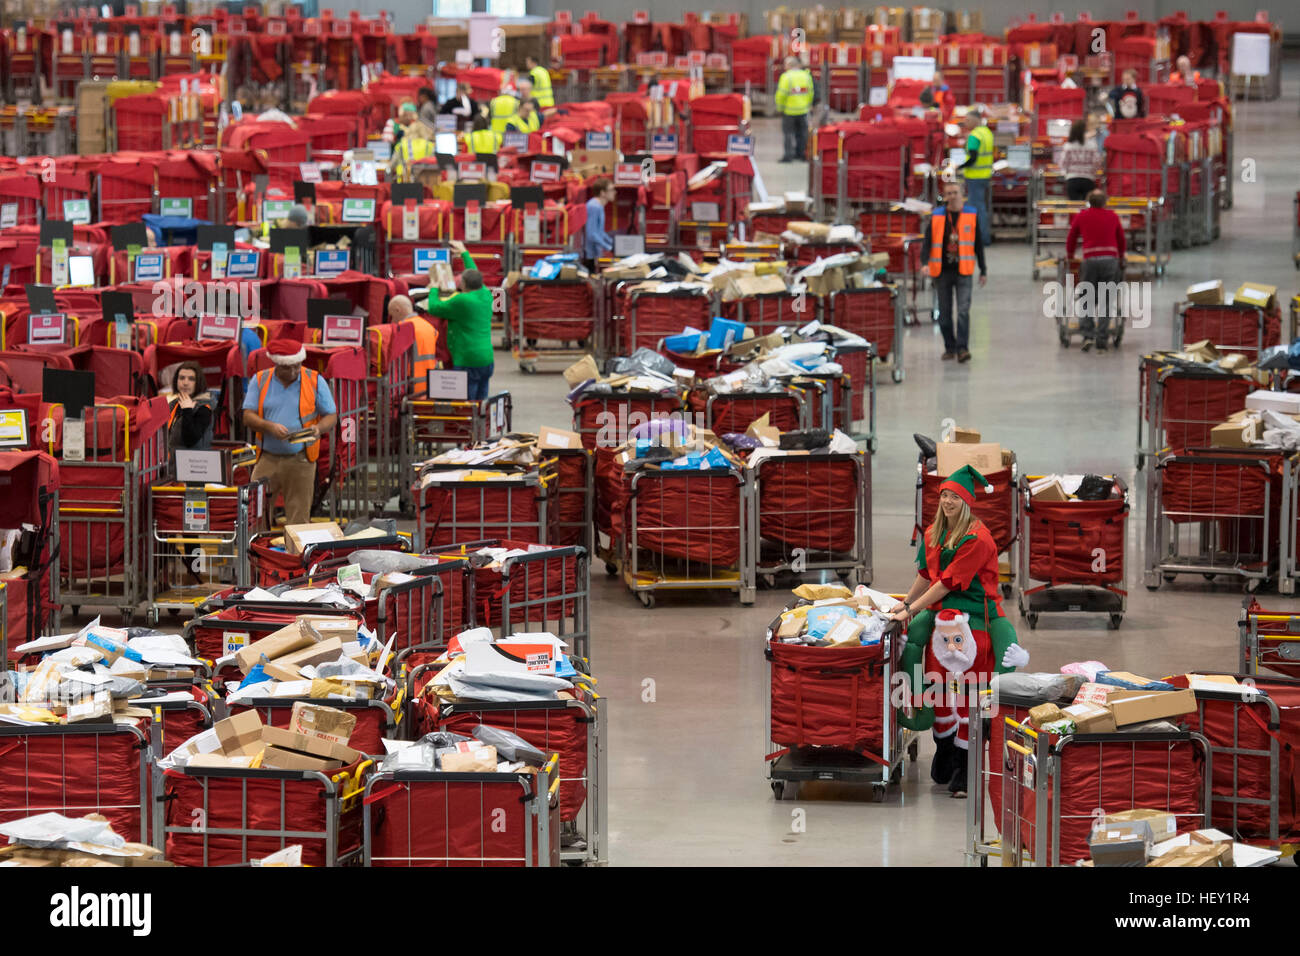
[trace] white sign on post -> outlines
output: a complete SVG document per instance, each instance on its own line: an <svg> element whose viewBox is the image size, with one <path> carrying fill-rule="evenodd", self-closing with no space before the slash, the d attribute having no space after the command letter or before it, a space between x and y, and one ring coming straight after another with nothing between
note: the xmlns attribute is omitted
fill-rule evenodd
<svg viewBox="0 0 1300 956"><path fill-rule="evenodd" d="M440 369L432 369L428 371L427 388L428 396L433 399L456 400L466 400L468 393L468 373L464 371Z"/></svg>
<svg viewBox="0 0 1300 956"><path fill-rule="evenodd" d="M894 80L905 79L914 79L932 83L935 70L935 59L931 57L896 56L893 61L892 71Z"/></svg>
<svg viewBox="0 0 1300 956"><path fill-rule="evenodd" d="M364 339L364 321L361 317L346 315L328 315L323 317L322 328L322 344L329 347L338 346L360 346Z"/></svg>
<svg viewBox="0 0 1300 956"><path fill-rule="evenodd" d="M1231 71L1234 76L1265 77L1271 74L1271 39L1268 34L1258 33L1235 33L1232 37Z"/></svg>
<svg viewBox="0 0 1300 956"><path fill-rule="evenodd" d="M223 456L221 451L205 451L189 450L177 448L175 452L176 479L183 483L225 483L222 466Z"/></svg>

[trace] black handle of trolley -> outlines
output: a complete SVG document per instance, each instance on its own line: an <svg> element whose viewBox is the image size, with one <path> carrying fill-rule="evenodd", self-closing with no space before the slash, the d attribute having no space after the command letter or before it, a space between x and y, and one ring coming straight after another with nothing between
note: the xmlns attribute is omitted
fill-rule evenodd
<svg viewBox="0 0 1300 956"><path fill-rule="evenodd" d="M1240 466L1244 464L1258 466L1267 472L1271 471L1271 458L1278 455L1286 455L1291 453L1283 448L1261 448L1243 449L1236 458L1232 451L1221 448L1190 448L1181 453L1170 452L1162 456L1155 467L1162 468L1170 464L1182 462L1209 465ZM1211 453L1203 455L1199 452Z"/></svg>

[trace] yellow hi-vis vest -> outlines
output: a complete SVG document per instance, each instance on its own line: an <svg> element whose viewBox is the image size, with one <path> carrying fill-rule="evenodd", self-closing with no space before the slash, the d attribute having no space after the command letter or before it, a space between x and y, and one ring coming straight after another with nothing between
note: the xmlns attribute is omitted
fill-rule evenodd
<svg viewBox="0 0 1300 956"><path fill-rule="evenodd" d="M520 132L529 133L538 131L540 128L540 122L538 114L535 110L526 119L517 114L511 117L507 122L508 129Z"/></svg>
<svg viewBox="0 0 1300 956"><path fill-rule="evenodd" d="M505 132L509 120L517 114L518 100L512 94L503 93L490 100L490 125L492 130L498 134Z"/></svg>
<svg viewBox="0 0 1300 956"><path fill-rule="evenodd" d="M537 100L540 107L544 109L553 108L555 104L553 90L549 70L544 66L540 65L529 71L529 76L532 82L534 96Z"/></svg>
<svg viewBox="0 0 1300 956"><path fill-rule="evenodd" d="M497 154L500 148L501 135L490 129L472 131L468 137L468 146L471 153Z"/></svg>
<svg viewBox="0 0 1300 956"><path fill-rule="evenodd" d="M796 68L782 73L775 96L775 102L778 109L783 115L796 116L806 115L810 111L814 97L813 79L810 71L804 68Z"/></svg>
<svg viewBox="0 0 1300 956"><path fill-rule="evenodd" d="M985 124L975 128L971 134L979 140L979 150L975 162L962 170L966 179L987 179L991 177L994 152L994 139L992 131Z"/></svg>
<svg viewBox="0 0 1300 956"><path fill-rule="evenodd" d="M428 158L434 154L434 144L427 139L406 134L395 147L392 168L395 176L399 182L406 182L411 181L413 174L412 167L415 162Z"/></svg>

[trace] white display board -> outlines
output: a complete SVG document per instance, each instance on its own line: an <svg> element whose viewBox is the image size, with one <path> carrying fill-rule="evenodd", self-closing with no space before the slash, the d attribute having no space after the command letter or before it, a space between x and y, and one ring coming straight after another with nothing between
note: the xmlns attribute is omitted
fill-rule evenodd
<svg viewBox="0 0 1300 956"><path fill-rule="evenodd" d="M892 70L894 80L905 79L911 79L920 80L928 83L933 80L935 69L935 58L931 57L896 56L893 61Z"/></svg>
<svg viewBox="0 0 1300 956"><path fill-rule="evenodd" d="M468 47L473 58L482 58L497 59L501 52L497 31L499 24L497 16L474 14L469 18L468 39Z"/></svg>
<svg viewBox="0 0 1300 956"><path fill-rule="evenodd" d="M1271 36L1263 33L1235 33L1232 37L1231 71L1233 75L1267 77L1271 72Z"/></svg>

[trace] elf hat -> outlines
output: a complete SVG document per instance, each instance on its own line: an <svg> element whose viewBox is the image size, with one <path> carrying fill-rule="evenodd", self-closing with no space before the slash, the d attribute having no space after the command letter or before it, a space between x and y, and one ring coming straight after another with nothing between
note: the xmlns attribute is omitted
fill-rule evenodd
<svg viewBox="0 0 1300 956"><path fill-rule="evenodd" d="M980 488L986 494L990 494L994 491L993 487L981 473L969 465L964 465L941 483L939 491L951 491L964 501L968 506L974 504L976 489Z"/></svg>
<svg viewBox="0 0 1300 956"><path fill-rule="evenodd" d="M301 364L305 359L306 355L304 343L286 336L281 336L271 341L266 349L269 359L276 365L290 366Z"/></svg>

